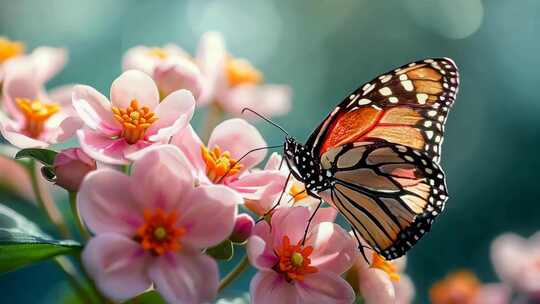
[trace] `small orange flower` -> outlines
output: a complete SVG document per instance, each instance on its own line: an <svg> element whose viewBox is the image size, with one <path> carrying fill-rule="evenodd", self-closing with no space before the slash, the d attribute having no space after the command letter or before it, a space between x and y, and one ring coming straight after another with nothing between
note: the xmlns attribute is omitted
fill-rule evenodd
<svg viewBox="0 0 540 304"><path fill-rule="evenodd" d="M226 73L228 81L230 86L235 86L243 84L257 84L262 82L263 78L262 73L252 66L247 60L228 57L226 61Z"/></svg>
<svg viewBox="0 0 540 304"><path fill-rule="evenodd" d="M210 150L202 144L201 149L201 154L206 166L206 173L209 179L214 183L218 182L227 176L231 176L237 173L242 169L243 165L239 163L235 159L231 158L230 152L226 151L221 151L220 147L216 145L212 150Z"/></svg>
<svg viewBox="0 0 540 304"><path fill-rule="evenodd" d="M289 191L289 195L294 199L294 203L296 203L308 197L307 191L306 190L304 184L301 183L296 181L293 181L291 187Z"/></svg>
<svg viewBox="0 0 540 304"><path fill-rule="evenodd" d="M176 211L174 211L167 213L159 208L153 211L149 209L144 209L144 224L138 228L135 239L140 242L143 248L155 255L161 255L167 252L178 252L181 248L180 238L187 232L185 228L177 226L178 215Z"/></svg>
<svg viewBox="0 0 540 304"><path fill-rule="evenodd" d="M11 58L15 57L24 53L25 49L25 48L24 44L20 42L12 41L4 37L0 37L0 63L2 63L7 60Z"/></svg>
<svg viewBox="0 0 540 304"><path fill-rule="evenodd" d="M387 273L391 280L396 282L400 280L400 277L395 266L392 262L387 261L386 259L375 252L373 252L371 267L380 269Z"/></svg>
<svg viewBox="0 0 540 304"><path fill-rule="evenodd" d="M134 144L143 139L146 131L158 118L147 106L143 107L139 109L138 100L132 100L130 106L125 109L120 109L116 107L112 107L112 111L116 120L123 126L122 137L124 137L127 143Z"/></svg>
<svg viewBox="0 0 540 304"><path fill-rule="evenodd" d="M452 273L448 275L442 280L433 285L430 290L430 299L433 304L470 304L474 303L479 291L481 287L481 283L478 279L472 272L464 270Z"/></svg>
<svg viewBox="0 0 540 304"><path fill-rule="evenodd" d="M279 263L273 268L278 272L283 273L286 277L287 281L303 281L305 275L318 272L317 267L310 266L311 260L309 257L313 251L313 247L309 246L303 247L300 242L293 246L290 244L290 240L288 236L284 236L283 238L281 247L276 252L279 258Z"/></svg>

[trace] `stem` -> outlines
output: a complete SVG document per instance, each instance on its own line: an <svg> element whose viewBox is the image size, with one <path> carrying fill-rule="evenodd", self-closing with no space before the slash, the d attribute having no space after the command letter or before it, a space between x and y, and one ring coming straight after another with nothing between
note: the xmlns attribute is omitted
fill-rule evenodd
<svg viewBox="0 0 540 304"><path fill-rule="evenodd" d="M83 301L85 303L92 303L92 297L88 295L88 294L84 286L85 285L82 278L78 274L75 267L71 261L67 258L62 256L54 259L54 261L61 270L65 273L68 278L70 284L75 290L78 295Z"/></svg>
<svg viewBox="0 0 540 304"><path fill-rule="evenodd" d="M87 229L85 227L82 221L78 212L77 206L77 202L76 198L77 194L76 192L71 192L70 190L69 195L69 199L72 213L75 220L76 225L79 231L81 236L84 240L88 240L91 236Z"/></svg>
<svg viewBox="0 0 540 304"><path fill-rule="evenodd" d="M222 279L219 285L218 293L219 292L220 292L229 285L236 279L238 278L240 274L244 272L248 267L249 265L249 261L246 254L244 256L240 262Z"/></svg>
<svg viewBox="0 0 540 304"><path fill-rule="evenodd" d="M218 104L214 101L208 106L208 109L206 119L204 125L202 134L202 138L203 142L207 142L213 130L219 123L223 117L224 113L224 112Z"/></svg>
<svg viewBox="0 0 540 304"><path fill-rule="evenodd" d="M72 237L70 232L67 226L64 221L61 213L47 191L41 187L39 180L39 176L37 172L38 168L34 159L30 163L28 168L31 180L31 183L34 194L38 204L45 212L52 223L56 226L62 237L68 238Z"/></svg>

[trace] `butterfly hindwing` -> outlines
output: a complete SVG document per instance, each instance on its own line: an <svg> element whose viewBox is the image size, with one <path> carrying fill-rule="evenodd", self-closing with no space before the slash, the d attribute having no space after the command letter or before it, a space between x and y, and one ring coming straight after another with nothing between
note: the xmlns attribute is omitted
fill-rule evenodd
<svg viewBox="0 0 540 304"><path fill-rule="evenodd" d="M325 194L352 226L371 246L375 250L388 259L394 259L402 255L408 250L430 229L433 219L443 210L447 195L444 174L437 164L426 154L406 146L383 141L371 142L350 143L327 150L321 157L322 168L333 171L333 185Z"/></svg>
<svg viewBox="0 0 540 304"><path fill-rule="evenodd" d="M459 78L457 67L451 59L445 58L438 59L427 59L411 63L379 76L347 96L323 122L309 138L306 145L312 149L313 154L326 152L330 148L353 142L369 141L373 139L381 139L398 144L404 145L423 152L434 161L438 161L440 156L440 146L443 140L444 126L448 112L454 101L458 90Z"/></svg>

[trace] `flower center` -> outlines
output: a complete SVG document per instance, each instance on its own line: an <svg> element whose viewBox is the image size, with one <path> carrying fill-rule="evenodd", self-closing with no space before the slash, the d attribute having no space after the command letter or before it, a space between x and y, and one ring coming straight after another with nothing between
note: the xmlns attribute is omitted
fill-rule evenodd
<svg viewBox="0 0 540 304"><path fill-rule="evenodd" d="M303 184L295 181L293 181L292 185L289 191L289 195L293 198L294 202L295 203L296 203L308 197L305 187Z"/></svg>
<svg viewBox="0 0 540 304"><path fill-rule="evenodd" d="M226 62L225 68L228 81L231 86L236 86L242 84L256 84L261 82L263 78L262 73L256 69L246 60L229 57Z"/></svg>
<svg viewBox="0 0 540 304"><path fill-rule="evenodd" d="M144 224L139 227L136 233L135 239L139 242L144 249L155 255L161 255L168 252L178 252L181 248L180 238L186 233L186 229L177 225L178 215L176 211L172 211L168 213L159 208L154 210L146 209L144 211Z"/></svg>
<svg viewBox="0 0 540 304"><path fill-rule="evenodd" d="M30 137L34 138L38 138L43 131L45 126L45 122L52 116L60 110L60 106L55 103L44 103L39 100L32 100L24 98L16 98L15 101L21 112L22 112L26 119L24 130Z"/></svg>
<svg viewBox="0 0 540 304"><path fill-rule="evenodd" d="M385 258L374 252L373 255L371 266L373 268L377 268L382 270L387 273L389 277L392 281L396 281L396 282L400 280L400 277L395 266L395 265L390 262L388 262Z"/></svg>
<svg viewBox="0 0 540 304"><path fill-rule="evenodd" d="M117 107L112 107L112 111L116 120L124 127L121 135L129 144L134 144L144 138L146 130L158 119L152 111L146 106L139 108L137 100L132 100L130 106L125 109L120 109Z"/></svg>
<svg viewBox="0 0 540 304"><path fill-rule="evenodd" d="M13 57L15 57L24 53L25 49L25 48L24 44L20 42L12 41L4 37L0 37L0 63L2 63L7 60Z"/></svg>
<svg viewBox="0 0 540 304"><path fill-rule="evenodd" d="M211 150L210 150L202 144L201 149L202 157L206 165L206 173L208 177L212 182L217 183L227 176L231 176L237 173L242 169L243 165L237 162L237 160L231 158L230 152L226 151L222 151L217 145Z"/></svg>
<svg viewBox="0 0 540 304"><path fill-rule="evenodd" d="M162 60L166 59L169 55L167 51L165 49L157 47L153 47L147 51L147 53L149 56L157 58Z"/></svg>
<svg viewBox="0 0 540 304"><path fill-rule="evenodd" d="M275 251L279 258L279 263L275 265L273 269L278 272L283 274L288 282L297 281L303 281L305 275L318 272L317 267L310 266L311 260L309 257L313 251L313 247L309 246L303 247L300 242L295 245L290 245L290 240L288 236L284 236L281 247Z"/></svg>

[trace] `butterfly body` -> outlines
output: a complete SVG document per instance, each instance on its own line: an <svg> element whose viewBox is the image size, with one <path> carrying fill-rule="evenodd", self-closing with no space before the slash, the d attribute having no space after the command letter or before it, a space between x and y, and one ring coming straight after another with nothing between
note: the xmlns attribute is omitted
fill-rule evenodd
<svg viewBox="0 0 540 304"><path fill-rule="evenodd" d="M359 233L372 249L388 259L398 258L414 246L421 237L431 229L432 222L443 210L448 197L444 174L439 165L445 122L458 90L459 79L456 64L449 58L435 58L413 62L383 74L360 87L346 97L323 121L303 145L287 136L284 146L284 157L292 175L305 184L308 195L323 199L336 207L351 225L354 231Z"/></svg>

